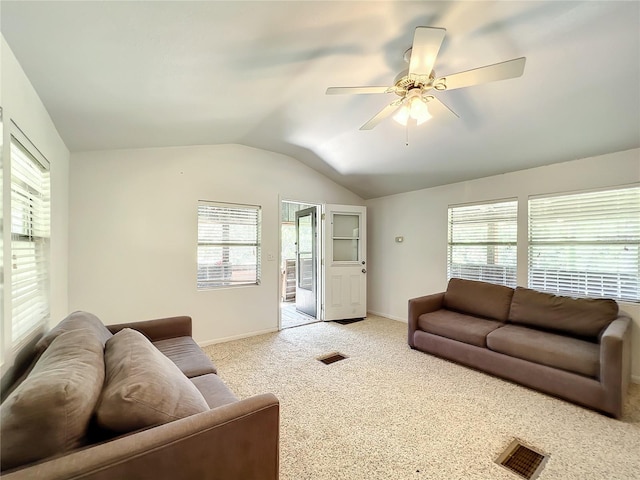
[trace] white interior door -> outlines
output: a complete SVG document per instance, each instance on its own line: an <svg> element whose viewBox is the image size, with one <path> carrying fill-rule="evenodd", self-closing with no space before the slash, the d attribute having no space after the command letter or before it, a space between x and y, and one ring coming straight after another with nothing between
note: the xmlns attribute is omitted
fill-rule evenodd
<svg viewBox="0 0 640 480"><path fill-rule="evenodd" d="M365 318L366 312L366 206L336 205L326 204L324 208L323 217L323 286L322 319L327 321L344 319Z"/></svg>

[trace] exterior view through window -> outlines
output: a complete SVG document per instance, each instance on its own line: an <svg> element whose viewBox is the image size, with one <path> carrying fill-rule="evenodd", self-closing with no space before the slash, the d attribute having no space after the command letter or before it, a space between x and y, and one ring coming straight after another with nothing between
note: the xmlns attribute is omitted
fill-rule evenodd
<svg viewBox="0 0 640 480"><path fill-rule="evenodd" d="M529 252L528 283L530 288L573 296L590 297L603 297L632 302L640 302L639 270L640 266L640 186L633 186L619 189L534 198L529 199Z"/></svg>
<svg viewBox="0 0 640 480"><path fill-rule="evenodd" d="M448 279L453 277L488 282L516 287L517 245L517 200L495 202L473 205L451 206L448 210Z"/></svg>
<svg viewBox="0 0 640 480"><path fill-rule="evenodd" d="M261 208L257 206L199 201L198 209L197 289L201 290L227 286L248 285L256 285L260 283L260 226Z"/></svg>

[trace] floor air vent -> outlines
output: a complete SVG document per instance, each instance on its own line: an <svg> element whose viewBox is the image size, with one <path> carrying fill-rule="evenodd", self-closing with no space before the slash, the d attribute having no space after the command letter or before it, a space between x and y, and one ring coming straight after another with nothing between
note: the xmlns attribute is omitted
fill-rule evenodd
<svg viewBox="0 0 640 480"><path fill-rule="evenodd" d="M543 454L525 446L517 440L514 440L504 452L499 457L496 462L512 472L516 473L521 477L528 480L532 480L538 477L548 459L548 455Z"/></svg>
<svg viewBox="0 0 640 480"><path fill-rule="evenodd" d="M358 322L359 322L365 319L363 318L357 318L353 319L349 319L335 320L333 322L343 325L347 325Z"/></svg>
<svg viewBox="0 0 640 480"><path fill-rule="evenodd" d="M318 360L327 365L348 358L348 357L340 353L336 352L320 357L318 357Z"/></svg>

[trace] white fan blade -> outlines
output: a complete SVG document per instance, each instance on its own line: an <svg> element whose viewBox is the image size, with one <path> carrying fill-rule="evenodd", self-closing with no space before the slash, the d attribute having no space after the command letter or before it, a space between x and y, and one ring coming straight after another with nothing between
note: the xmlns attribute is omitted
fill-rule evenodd
<svg viewBox="0 0 640 480"><path fill-rule="evenodd" d="M370 94L391 93L395 91L395 87L388 87L368 86L366 87L331 87L327 88L326 93L327 95L334 94Z"/></svg>
<svg viewBox="0 0 640 480"><path fill-rule="evenodd" d="M446 105L437 98L433 96L429 96L428 99L427 106L430 113L433 117L446 117L453 118L451 117L460 118L457 114Z"/></svg>
<svg viewBox="0 0 640 480"><path fill-rule="evenodd" d="M386 118L393 114L402 104L402 100L398 100L388 105L366 123L360 127L360 130L371 130Z"/></svg>
<svg viewBox="0 0 640 480"><path fill-rule="evenodd" d="M467 87L479 84L502 80L519 77L523 74L526 58L522 57L515 59L466 71L440 78L434 82L436 89L441 89L438 85L442 85L448 90Z"/></svg>
<svg viewBox="0 0 640 480"><path fill-rule="evenodd" d="M433 69L434 64L445 35L447 29L427 27L417 27L415 31L410 60L409 69L409 76L413 78L417 76L426 76L427 81Z"/></svg>

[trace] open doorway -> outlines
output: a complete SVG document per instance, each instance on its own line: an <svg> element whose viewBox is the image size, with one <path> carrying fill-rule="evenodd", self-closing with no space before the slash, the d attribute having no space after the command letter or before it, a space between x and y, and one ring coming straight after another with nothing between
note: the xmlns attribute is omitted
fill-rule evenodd
<svg viewBox="0 0 640 480"><path fill-rule="evenodd" d="M280 267L281 281L280 316L280 329L289 328L304 325L318 321L319 287L319 262L320 254L318 229L318 220L321 206L299 202L282 200L281 205L281 251L280 255L281 263Z"/></svg>

